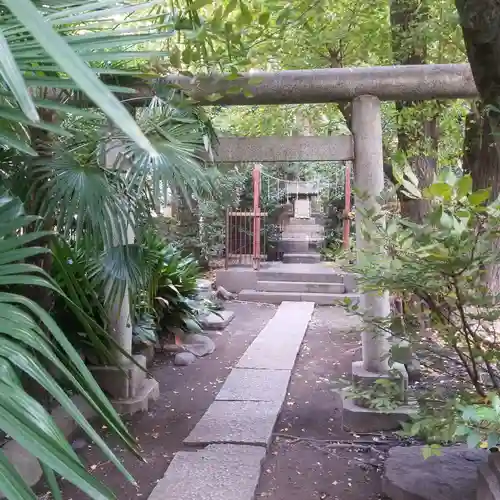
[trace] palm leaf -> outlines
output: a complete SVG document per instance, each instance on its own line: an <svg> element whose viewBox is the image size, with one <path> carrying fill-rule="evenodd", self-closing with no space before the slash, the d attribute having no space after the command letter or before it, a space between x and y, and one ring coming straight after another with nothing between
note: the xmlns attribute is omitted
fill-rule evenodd
<svg viewBox="0 0 500 500"><path fill-rule="evenodd" d="M137 453L136 445L126 428L68 340L49 315L39 306L22 295L0 291L0 428L39 458L44 465L73 483L92 498L113 498L112 493L89 474L44 408L25 392L18 378L18 373L26 374L47 390L62 407L69 413L128 479L133 480L112 452L81 414L60 386L43 366L42 360L57 369L63 380L80 393L130 449ZM16 241L19 250L24 249L24 243L30 239L35 240L42 235L28 233L20 237L12 230L22 228L34 219L23 215L20 205L3 193L0 197L0 284L14 286L21 284L45 287L57 292L58 288L44 272L35 266L15 261ZM11 499L31 498L29 489L17 476L13 475L0 456L0 490ZM38 249L31 247L29 255L36 255ZM12 219L4 222L6 214ZM48 251L41 247L38 253Z"/></svg>
<svg viewBox="0 0 500 500"><path fill-rule="evenodd" d="M30 0L5 0L4 3L20 22L33 36L43 48L53 59L63 71L79 84L83 92L88 95L91 100L96 103L99 107L120 129L143 149L154 156L156 153L150 142L144 135L136 123L125 108L111 92L96 76L85 63L71 48L65 40L48 25L43 17Z"/></svg>

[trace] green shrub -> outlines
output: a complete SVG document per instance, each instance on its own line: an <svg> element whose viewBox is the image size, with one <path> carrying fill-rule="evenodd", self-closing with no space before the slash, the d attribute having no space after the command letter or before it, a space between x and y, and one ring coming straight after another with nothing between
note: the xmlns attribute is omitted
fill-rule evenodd
<svg viewBox="0 0 500 500"><path fill-rule="evenodd" d="M362 228L366 246L359 254L358 264L350 269L358 273L361 290L377 292L388 289L391 294L403 297L407 306L400 317L371 320L376 328L392 332L397 329L399 335L426 348L429 341L421 338L421 316L425 315L430 334L442 351L452 356L463 380L458 389L439 394L435 390L430 398L434 401L432 408L423 406L420 421L425 420L428 440L445 442L465 439L473 447L485 440L490 447L497 443L500 429L500 374L498 368L500 353L497 328L500 312L498 289L498 268L500 260L500 200L489 202L490 194L488 190L473 191L471 176L457 177L448 171L422 192L418 189L416 179L409 170L398 179L409 196L428 199L430 209L422 224L417 224L392 213L383 207L367 210ZM422 426L417 422L407 429L412 434L422 434ZM377 203L384 205L382 197Z"/></svg>

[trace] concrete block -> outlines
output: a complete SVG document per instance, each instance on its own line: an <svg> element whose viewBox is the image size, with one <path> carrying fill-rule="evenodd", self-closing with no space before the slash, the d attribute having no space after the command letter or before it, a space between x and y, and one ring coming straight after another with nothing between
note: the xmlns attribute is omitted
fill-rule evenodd
<svg viewBox="0 0 500 500"><path fill-rule="evenodd" d="M309 241L298 240L294 238L290 239L283 239L278 242L278 246L280 250L284 253L307 253L309 250Z"/></svg>
<svg viewBox="0 0 500 500"><path fill-rule="evenodd" d="M261 465L265 457L266 451L264 447L239 445L211 445L204 449L194 452L183 451L176 453L164 476L155 487L148 500L253 500L260 475Z"/></svg>
<svg viewBox="0 0 500 500"><path fill-rule="evenodd" d="M216 271L216 284L223 287L228 291L232 293L238 293L244 289L255 289L257 278L257 273L250 267L231 267L229 270L221 269Z"/></svg>
<svg viewBox="0 0 500 500"><path fill-rule="evenodd" d="M283 263L319 263L321 260L321 255L317 253L306 253L302 254L294 253L287 253L289 254L284 254L283 259Z"/></svg>
<svg viewBox="0 0 500 500"><path fill-rule="evenodd" d="M93 366L89 368L92 374L103 391L107 392L113 399L124 399L133 398L140 390L145 380L147 375L145 371L146 367L146 357L143 355L135 355L134 359L140 366L131 362L126 366L122 367L110 366Z"/></svg>
<svg viewBox="0 0 500 500"><path fill-rule="evenodd" d="M198 445L224 443L258 445L267 447L271 441L274 426L281 408L282 402L238 401L214 401L192 431L183 442L188 445Z"/></svg>
<svg viewBox="0 0 500 500"><path fill-rule="evenodd" d="M337 391L342 400L342 424L343 428L351 432L369 432L390 431L400 429L402 422L408 422L417 415L418 409L416 402L410 402L395 409L390 411L386 410L383 411L369 408L360 407L349 397L347 389Z"/></svg>
<svg viewBox="0 0 500 500"><path fill-rule="evenodd" d="M256 279L253 286L239 288L240 290L247 289L256 289L257 278L260 281L285 281L300 282L343 283L345 275L334 270L322 264L311 264L307 265L295 264L284 264L273 269L268 270L264 269L256 273Z"/></svg>
<svg viewBox="0 0 500 500"><path fill-rule="evenodd" d="M273 304L279 304L283 302L297 302L301 301L306 302L310 302L319 305L327 305L329 306L342 304L346 298L350 299L352 304L359 302L359 294L337 294L289 292L272 292L252 290L242 290L238 297L240 301L255 302Z"/></svg>
<svg viewBox="0 0 500 500"><path fill-rule="evenodd" d="M355 275L351 273L346 273L344 276L344 280L343 280L345 287L345 292L349 293L353 293L358 292L358 290L357 279Z"/></svg>
<svg viewBox="0 0 500 500"><path fill-rule="evenodd" d="M314 309L314 304L309 302L282 302L275 315L267 324L256 339L246 351L237 364L237 368L291 370L294 366L297 355Z"/></svg>
<svg viewBox="0 0 500 500"><path fill-rule="evenodd" d="M202 326L204 330L221 330L228 326L230 322L234 319L235 313L232 311L227 310L217 311L217 314L211 313L199 319Z"/></svg>
<svg viewBox="0 0 500 500"><path fill-rule="evenodd" d="M316 293L329 294L343 294L345 290L344 284L342 283L303 282L299 281L295 282L291 281L257 281L257 291L280 292Z"/></svg>
<svg viewBox="0 0 500 500"><path fill-rule="evenodd" d="M393 363L391 370L392 373L387 373L387 374L371 372L364 369L362 361L354 361L352 364L352 377L354 386L362 388L368 388L374 384L377 380L384 379L393 381L398 383L401 394L401 401L405 403L408 389L408 374L404 365L400 363Z"/></svg>
<svg viewBox="0 0 500 500"><path fill-rule="evenodd" d="M290 377L292 371L286 370L270 370L252 369L234 368L229 375L215 400L238 401L284 402Z"/></svg>
<svg viewBox="0 0 500 500"><path fill-rule="evenodd" d="M149 407L149 403L158 399L160 394L158 381L154 379L146 379L141 388L135 396L128 399L112 400L111 402L118 413L127 415L131 415L141 411L147 411Z"/></svg>

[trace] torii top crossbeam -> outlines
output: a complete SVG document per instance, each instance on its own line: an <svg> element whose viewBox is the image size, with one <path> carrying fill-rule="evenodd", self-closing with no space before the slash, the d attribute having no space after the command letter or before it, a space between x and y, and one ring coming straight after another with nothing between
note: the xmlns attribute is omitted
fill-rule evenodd
<svg viewBox="0 0 500 500"><path fill-rule="evenodd" d="M275 72L259 72L243 75L236 79L228 79L223 75L200 77L171 76L157 81L158 84L177 84L201 104L248 105L322 103L348 101L360 95L372 95L386 101L473 98L477 97L478 93L468 64L444 64L440 65L419 65L302 70L291 70ZM223 96L217 99L210 97L215 95Z"/></svg>

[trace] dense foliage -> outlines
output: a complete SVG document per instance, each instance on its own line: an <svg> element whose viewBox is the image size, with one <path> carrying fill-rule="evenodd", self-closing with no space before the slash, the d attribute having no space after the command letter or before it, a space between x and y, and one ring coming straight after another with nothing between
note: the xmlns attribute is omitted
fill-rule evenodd
<svg viewBox="0 0 500 500"><path fill-rule="evenodd" d="M408 171L399 178L408 196L426 198L430 203L430 210L422 223L417 224L387 209L369 211L362 231L368 243L367 249L360 251L359 262L353 269L359 273L360 286L366 291L386 290L405 299L405 308L401 314L370 321L376 328L391 332L415 345L419 349L433 349L441 359L451 359L458 368L459 390L432 390L431 394L421 395L421 417L405 430L413 434L422 435L434 442L447 442L465 438L474 447L484 440L492 447L497 445L499 439L498 408L499 375L498 322L500 315L498 294L490 289L487 278L489 268L500 259L498 246L500 215L499 199L489 203L489 190L473 190L471 177L467 175L458 177L451 171L445 172L432 184L421 192L413 175ZM373 248L382 248L385 256L373 255ZM422 317L426 319L426 330L422 331Z"/></svg>

